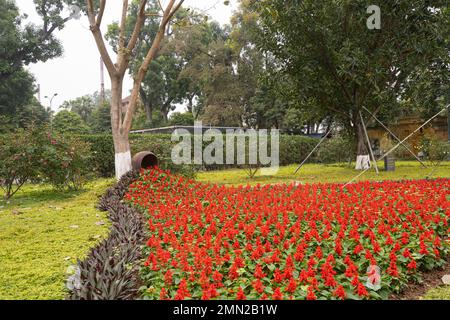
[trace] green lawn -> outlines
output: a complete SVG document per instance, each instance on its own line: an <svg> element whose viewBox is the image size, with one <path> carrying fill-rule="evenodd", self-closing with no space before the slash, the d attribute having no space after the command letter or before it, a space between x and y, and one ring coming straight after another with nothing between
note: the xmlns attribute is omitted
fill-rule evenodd
<svg viewBox="0 0 450 320"><path fill-rule="evenodd" d="M248 178L245 170L239 169L235 169L220 171L202 172L197 175L197 180L204 182L209 182L228 185L251 184L251 185L259 183L263 184L274 183L280 183L296 181L304 183L329 182L347 182L357 175L358 171L354 170L352 166L345 164L340 165L336 164L329 165L315 164L306 164L294 176L294 173L298 165L293 165L282 167L276 175L270 176L263 176L259 175L252 179ZM419 162L406 161L401 162L396 162L396 171L392 172L387 172L383 171L383 162L378 163L380 170L380 175L376 174L375 169L371 169L356 180L391 180L414 179L425 179L434 169L431 163L425 163L430 167L426 168L422 167ZM434 171L432 177L446 177L450 178L450 162L444 162Z"/></svg>
<svg viewBox="0 0 450 320"><path fill-rule="evenodd" d="M95 209L98 197L103 194L112 181L108 180L98 180L87 185L84 191L65 193L55 191L49 186L37 186L27 185L8 203L0 198L0 299L63 299L65 295L65 287L66 271L69 266L75 264L77 258L81 258L103 237L107 234L109 225L106 214Z"/></svg>
<svg viewBox="0 0 450 320"><path fill-rule="evenodd" d="M450 300L450 285L444 285L439 287L432 289L427 292L423 298L425 300Z"/></svg>

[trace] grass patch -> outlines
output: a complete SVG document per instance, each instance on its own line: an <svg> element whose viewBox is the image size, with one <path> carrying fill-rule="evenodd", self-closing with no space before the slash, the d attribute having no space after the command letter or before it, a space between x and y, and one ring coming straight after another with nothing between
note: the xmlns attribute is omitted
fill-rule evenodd
<svg viewBox="0 0 450 320"><path fill-rule="evenodd" d="M450 285L444 285L446 286L441 286L430 290L424 295L423 299L426 300L450 300Z"/></svg>
<svg viewBox="0 0 450 320"><path fill-rule="evenodd" d="M108 234L109 222L106 217L106 213L96 210L95 206L99 196L103 194L113 181L104 179L88 183L83 191L65 193L56 191L46 185L26 185L14 198L7 202L0 198L0 299L63 299L66 293L65 288L66 271L69 266L76 263L77 258L83 258L91 247Z"/></svg>
<svg viewBox="0 0 450 320"><path fill-rule="evenodd" d="M282 166L276 175L268 176L264 176L258 175L252 179L248 178L245 170L239 169L235 169L219 171L202 172L197 175L197 180L203 182L208 182L227 185L231 185L248 184L253 185L259 183L263 184L276 183L281 183L297 181L304 183L347 182L352 178L357 175L359 171L354 170L354 165L349 166L346 164L307 164L302 167L298 173L294 175L294 172L299 165ZM425 163L430 167L426 168L422 167L419 162L405 161L396 161L396 171L392 172L387 172L383 170L383 163L379 162L380 173L378 176L373 168L354 181L373 180L377 181L384 180L424 179L435 169L431 163ZM450 177L450 162L443 162L433 173L432 178L441 177Z"/></svg>

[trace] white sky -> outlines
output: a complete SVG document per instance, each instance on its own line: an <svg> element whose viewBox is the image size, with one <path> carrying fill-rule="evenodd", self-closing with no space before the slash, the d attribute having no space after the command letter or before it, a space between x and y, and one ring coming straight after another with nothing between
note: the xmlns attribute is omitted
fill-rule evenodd
<svg viewBox="0 0 450 320"><path fill-rule="evenodd" d="M87 18L83 16L78 20L70 20L62 31L56 32L56 36L61 40L64 48L64 53L62 57L48 61L44 63L39 63L29 66L29 70L34 74L37 83L41 88L41 103L45 106L49 106L50 102L45 96L52 97L55 93L59 94L53 100L51 109L56 110L65 101L100 90L100 57L92 35L89 30ZM224 0L186 0L184 6L191 7L207 14L222 24L228 23L233 11L237 9L237 0L231 0L229 6L224 5ZM104 33L108 24L119 19L122 0L108 0L102 25ZM39 23L40 21L35 10L33 0L15 0L22 13L26 13L30 22ZM128 75L124 85L124 96L128 95L133 83ZM109 78L105 68L105 85L106 89L110 88Z"/></svg>

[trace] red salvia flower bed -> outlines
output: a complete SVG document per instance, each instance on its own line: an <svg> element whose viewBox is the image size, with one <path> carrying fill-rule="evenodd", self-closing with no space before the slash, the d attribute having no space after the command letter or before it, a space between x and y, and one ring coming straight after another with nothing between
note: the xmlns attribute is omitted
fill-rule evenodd
<svg viewBox="0 0 450 320"><path fill-rule="evenodd" d="M148 240L145 248L146 260L142 269L143 297L153 299L384 299L392 292L398 292L407 282L420 279L420 271L442 266L450 248L449 234L450 206L450 179L392 182L361 182L344 187L340 184L242 186L230 187L199 183L158 170L142 172L141 178L130 186L130 190L125 199L148 214Z"/></svg>

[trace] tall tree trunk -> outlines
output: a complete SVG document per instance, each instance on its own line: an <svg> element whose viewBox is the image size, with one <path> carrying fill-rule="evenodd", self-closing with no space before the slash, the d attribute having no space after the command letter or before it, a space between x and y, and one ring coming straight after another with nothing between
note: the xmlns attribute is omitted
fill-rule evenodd
<svg viewBox="0 0 450 320"><path fill-rule="evenodd" d="M192 113L194 116L193 109L193 96L189 96L188 98L188 102L187 106L188 112Z"/></svg>
<svg viewBox="0 0 450 320"><path fill-rule="evenodd" d="M169 120L168 115L169 111L165 110L162 112L163 118L165 123L167 124Z"/></svg>
<svg viewBox="0 0 450 320"><path fill-rule="evenodd" d="M132 169L131 154L129 141L128 138L130 133L122 128L122 119L124 110L122 110L122 88L123 82L119 77L111 79L111 118L115 157L115 173L118 180L125 174Z"/></svg>
<svg viewBox="0 0 450 320"><path fill-rule="evenodd" d="M354 123L354 128L357 146L357 156L355 169L358 170L364 170L370 167L370 158L369 154L368 149L365 142L365 135L363 125L361 122L361 120L356 117L356 119Z"/></svg>
<svg viewBox="0 0 450 320"><path fill-rule="evenodd" d="M165 123L168 123L169 119L168 115L171 109L171 104L173 100L171 97L169 100L164 103L161 109Z"/></svg>
<svg viewBox="0 0 450 320"><path fill-rule="evenodd" d="M141 87L139 92L140 92L139 96L143 104L146 115L147 121L150 125L152 125L153 115L153 106L150 101L145 92Z"/></svg>
<svg viewBox="0 0 450 320"><path fill-rule="evenodd" d="M139 36L144 25L147 16L146 11L148 0L140 0L138 6L134 28L130 37L127 43L125 34L126 30L126 23L129 5L128 0L123 0L122 11L120 23L117 60L115 64L109 55L101 30L101 26L106 4L106 0L100 0L98 4L98 9L94 4L94 0L86 0L87 12L91 31L100 54L108 71L111 81L111 125L112 129L115 153L115 160L116 178L119 179L132 168L130 146L128 138L132 125L132 120L137 103L142 82L152 61L153 61L159 50L166 31L166 27L175 14L180 8L185 0L179 0L178 4L175 0L170 0L165 9L161 7L162 12L161 21L157 32L151 46L137 72L134 76L134 81L129 103L126 111L123 115L122 104L122 98L123 80L131 59L131 54L134 50L139 40Z"/></svg>
<svg viewBox="0 0 450 320"><path fill-rule="evenodd" d="M153 119L153 107L151 103L147 102L148 103L144 103L144 108L146 113L147 121L150 125L152 125Z"/></svg>

